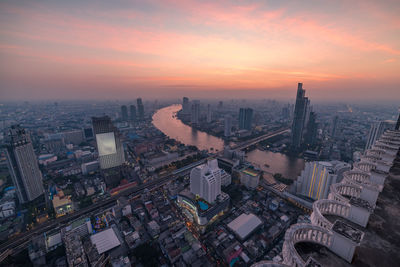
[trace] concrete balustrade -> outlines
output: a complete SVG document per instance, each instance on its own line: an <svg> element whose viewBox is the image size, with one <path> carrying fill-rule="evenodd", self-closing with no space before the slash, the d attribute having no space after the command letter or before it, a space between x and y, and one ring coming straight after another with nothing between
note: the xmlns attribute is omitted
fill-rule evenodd
<svg viewBox="0 0 400 267"><path fill-rule="evenodd" d="M333 200L324 199L313 202L313 211L311 215L311 221L313 225L316 225L328 230L332 230L333 223L328 220L324 215L333 215L341 217L347 219L349 218L351 209L351 205L347 203Z"/></svg>
<svg viewBox="0 0 400 267"><path fill-rule="evenodd" d="M296 244L302 242L309 242L321 245L329 248L331 246L333 233L332 232L321 227L309 224L295 224L288 229L285 234L285 238L283 246L283 250L284 264L291 266L299 267L305 266L305 262L298 253L295 247Z"/></svg>

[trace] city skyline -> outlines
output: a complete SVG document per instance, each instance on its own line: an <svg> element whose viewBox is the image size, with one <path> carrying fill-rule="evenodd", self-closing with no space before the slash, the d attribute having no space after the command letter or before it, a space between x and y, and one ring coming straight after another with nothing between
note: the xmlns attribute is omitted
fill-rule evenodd
<svg viewBox="0 0 400 267"><path fill-rule="evenodd" d="M293 89L297 82L305 82L308 94L313 100L361 101L399 100L398 88L400 83L398 72L400 65L399 13L400 5L394 1L375 2L367 1L324 3L309 1L303 3L273 2L260 3L255 1L221 2L203 1L123 2L83 2L78 5L66 2L19 2L5 1L0 4L2 17L0 47L2 62L0 66L0 78L2 82L0 96L2 100L97 99L168 97L186 95L191 98L209 96L222 97L228 95L234 98L294 98Z"/></svg>

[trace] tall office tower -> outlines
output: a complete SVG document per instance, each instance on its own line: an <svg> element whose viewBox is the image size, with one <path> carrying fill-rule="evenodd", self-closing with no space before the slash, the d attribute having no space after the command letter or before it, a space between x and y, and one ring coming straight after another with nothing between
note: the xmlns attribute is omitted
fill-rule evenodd
<svg viewBox="0 0 400 267"><path fill-rule="evenodd" d="M207 123L211 123L212 119L211 105L209 103L207 106Z"/></svg>
<svg viewBox="0 0 400 267"><path fill-rule="evenodd" d="M287 105L282 108L282 117L284 120L288 120L290 117L290 104Z"/></svg>
<svg viewBox="0 0 400 267"><path fill-rule="evenodd" d="M249 108L240 108L239 113L239 129L242 129L251 130L253 115L253 109Z"/></svg>
<svg viewBox="0 0 400 267"><path fill-rule="evenodd" d="M341 182L343 177L343 173L351 169L351 165L347 163L339 161L332 161L328 162L320 161L319 162L315 161L316 162L306 162L305 167L301 174L293 184L293 191L297 194L305 196L315 200L327 198L329 193L330 185Z"/></svg>
<svg viewBox="0 0 400 267"><path fill-rule="evenodd" d="M222 109L223 107L223 101L219 101L218 105L218 109Z"/></svg>
<svg viewBox="0 0 400 267"><path fill-rule="evenodd" d="M311 111L310 113L306 131L305 138L305 143L309 146L313 146L315 143L316 142L317 130L318 125L316 121L316 116L315 112Z"/></svg>
<svg viewBox="0 0 400 267"><path fill-rule="evenodd" d="M93 128L96 140L99 157L100 169L106 169L119 166L123 164L125 160L124 152L118 129L112 124L110 117L106 116L102 117L92 117Z"/></svg>
<svg viewBox="0 0 400 267"><path fill-rule="evenodd" d="M183 97L182 108L182 113L185 114L190 114L190 105L189 98L185 97Z"/></svg>
<svg viewBox="0 0 400 267"><path fill-rule="evenodd" d="M218 166L218 160L214 159L209 161L205 164L199 166L191 170L190 177L190 190L193 194L198 195L209 203L213 203L216 200L217 196L221 194L221 175L222 171Z"/></svg>
<svg viewBox="0 0 400 267"><path fill-rule="evenodd" d="M226 115L224 121L224 136L226 137L230 137L231 135L232 121L232 117L230 115Z"/></svg>
<svg viewBox="0 0 400 267"><path fill-rule="evenodd" d="M395 128L395 130L400 130L400 114L399 114L397 122ZM399 111L400 113L400 109L399 107Z"/></svg>
<svg viewBox="0 0 400 267"><path fill-rule="evenodd" d="M332 128L331 133L331 137L335 137L337 133L338 129L339 117L337 116L335 116L333 120Z"/></svg>
<svg viewBox="0 0 400 267"><path fill-rule="evenodd" d="M38 163L29 134L22 128L18 125L13 125L10 129L7 137L8 141L6 145L6 155L11 177L15 186L18 197L20 203L25 203L34 200L43 194L44 190L42 180L42 174L39 168Z"/></svg>
<svg viewBox="0 0 400 267"><path fill-rule="evenodd" d="M372 147L376 140L378 140L385 130L390 129L394 129L395 127L395 122L393 121L388 120L384 121L380 121L374 122L371 126L368 136L367 141L365 148L365 150L369 149Z"/></svg>
<svg viewBox="0 0 400 267"><path fill-rule="evenodd" d="M294 149L298 149L300 147L302 140L303 135L303 131L307 114L307 106L309 103L308 99L305 95L305 91L302 87L302 83L298 83L298 88L297 92L295 108L294 113L294 117L292 127L292 146Z"/></svg>
<svg viewBox="0 0 400 267"><path fill-rule="evenodd" d="M143 99L139 98L137 100L138 117L139 120L143 121L144 119L144 106L142 102L142 100Z"/></svg>
<svg viewBox="0 0 400 267"><path fill-rule="evenodd" d="M193 124L197 124L199 123L200 109L200 101L198 100L194 100L192 104L191 111L191 123Z"/></svg>
<svg viewBox="0 0 400 267"><path fill-rule="evenodd" d="M136 109L135 105L130 105L130 120L133 122L135 122L137 118L136 115Z"/></svg>
<svg viewBox="0 0 400 267"><path fill-rule="evenodd" d="M126 105L122 105L124 106L121 106L121 117L122 121L128 121L128 110Z"/></svg>

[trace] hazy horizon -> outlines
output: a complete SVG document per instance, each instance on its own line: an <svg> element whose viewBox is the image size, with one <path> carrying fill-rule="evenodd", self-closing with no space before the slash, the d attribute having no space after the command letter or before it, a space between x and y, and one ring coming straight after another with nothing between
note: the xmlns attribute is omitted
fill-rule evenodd
<svg viewBox="0 0 400 267"><path fill-rule="evenodd" d="M0 98L4 101L45 100L92 100L123 99L141 97L145 99L168 99L186 96L191 98L248 99L270 98L280 100L294 100L298 82L303 82L308 97L313 101L328 102L400 102L400 3L396 1L339 1L331 2L309 1L301 2L279 1L181 1L177 0L155 1L77 1L0 1Z"/></svg>

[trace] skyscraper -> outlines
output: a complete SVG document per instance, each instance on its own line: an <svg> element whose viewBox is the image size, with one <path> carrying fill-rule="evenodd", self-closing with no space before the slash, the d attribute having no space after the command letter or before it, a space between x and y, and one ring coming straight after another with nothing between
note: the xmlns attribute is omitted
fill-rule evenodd
<svg viewBox="0 0 400 267"><path fill-rule="evenodd" d="M199 123L200 109L200 101L198 100L194 100L192 104L191 117L191 123L193 124L197 124Z"/></svg>
<svg viewBox="0 0 400 267"><path fill-rule="evenodd" d="M136 117L136 109L135 105L130 105L130 120L133 122L135 122L137 118Z"/></svg>
<svg viewBox="0 0 400 267"><path fill-rule="evenodd" d="M106 169L119 166L123 164L125 160L124 152L118 129L112 124L111 119L107 116L102 117L92 117L93 128L96 140L99 157L99 161L101 169Z"/></svg>
<svg viewBox="0 0 400 267"><path fill-rule="evenodd" d="M225 117L224 124L224 136L226 137L230 137L231 135L232 121L232 117L230 115L226 115Z"/></svg>
<svg viewBox="0 0 400 267"><path fill-rule="evenodd" d="M294 117L292 127L292 147L297 150L300 146L302 141L303 133L304 128L307 114L307 106L309 102L307 97L305 97L305 91L302 87L303 83L298 83L298 88L297 92L295 108L294 113Z"/></svg>
<svg viewBox="0 0 400 267"><path fill-rule="evenodd" d="M253 115L253 109L249 108L240 108L239 113L239 129L242 129L251 130Z"/></svg>
<svg viewBox="0 0 400 267"><path fill-rule="evenodd" d="M305 138L305 143L309 146L313 146L315 143L316 142L317 130L318 125L316 121L316 116L315 112L311 111L310 113L306 131Z"/></svg>
<svg viewBox="0 0 400 267"><path fill-rule="evenodd" d="M38 163L29 134L22 128L18 124L10 128L7 138L9 139L6 146L6 152L8 165L13 182L16 188L16 190L20 203L23 203L31 201L39 197L44 192L42 180L42 174L39 168Z"/></svg>
<svg viewBox="0 0 400 267"><path fill-rule="evenodd" d="M128 121L128 110L126 105L122 105L124 106L121 106L121 117L122 121Z"/></svg>
<svg viewBox="0 0 400 267"><path fill-rule="evenodd" d="M212 119L211 106L209 103L207 106L207 123L211 123Z"/></svg>
<svg viewBox="0 0 400 267"><path fill-rule="evenodd" d="M221 194L221 170L218 166L218 160L214 159L209 161L205 164L199 166L191 170L190 177L190 190L193 194L198 195L208 202L208 203L212 203L216 200L217 196Z"/></svg>
<svg viewBox="0 0 400 267"><path fill-rule="evenodd" d="M137 100L138 117L139 120L143 121L144 119L144 106L142 102L142 100L143 99L139 98Z"/></svg>
<svg viewBox="0 0 400 267"><path fill-rule="evenodd" d="M185 97L183 97L182 108L182 113L186 115L186 114L190 114L190 105L189 98Z"/></svg>
<svg viewBox="0 0 400 267"><path fill-rule="evenodd" d="M395 130L400 130L400 114L399 114L397 122L395 128ZM399 111L400 113L400 109L399 107Z"/></svg>

